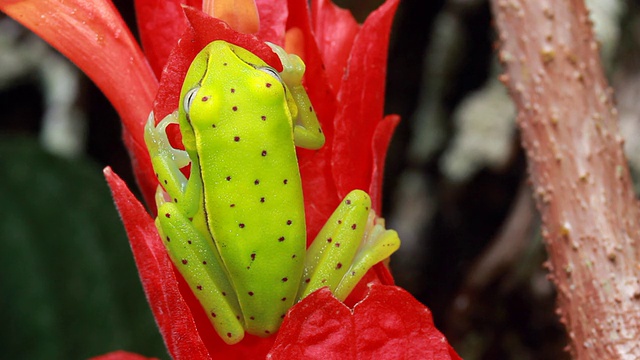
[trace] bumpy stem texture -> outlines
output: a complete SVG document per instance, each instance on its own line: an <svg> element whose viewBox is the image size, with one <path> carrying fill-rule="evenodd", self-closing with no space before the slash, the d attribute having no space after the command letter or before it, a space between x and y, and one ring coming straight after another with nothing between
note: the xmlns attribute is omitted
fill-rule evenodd
<svg viewBox="0 0 640 360"><path fill-rule="evenodd" d="M575 359L640 359L640 212L633 190L617 122L617 112L599 60L598 48L583 0L492 0L492 7L499 32L500 57L507 71L501 78L508 87L518 108L518 121L528 161L531 182L538 207L543 219L543 233L550 258L548 264L552 278L558 290L558 312L567 329L570 339L570 351Z"/></svg>

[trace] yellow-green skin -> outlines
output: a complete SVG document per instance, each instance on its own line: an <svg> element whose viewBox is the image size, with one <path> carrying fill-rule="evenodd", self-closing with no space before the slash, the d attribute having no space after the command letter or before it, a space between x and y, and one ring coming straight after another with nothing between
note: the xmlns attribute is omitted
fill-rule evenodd
<svg viewBox="0 0 640 360"><path fill-rule="evenodd" d="M294 303L322 286L328 286L340 299L344 299L359 280L372 265L389 256L400 245L396 233L374 224L368 194L358 190L349 194L321 231L307 254L303 195L295 149L295 145L316 149L323 145L324 137L301 82L305 66L297 56L286 54L280 47L272 46L283 62L284 70L280 74L246 49L221 41L215 41L203 49L195 58L185 77L179 110L156 125L152 114L145 130L145 138L161 188L157 192L158 215L156 223L170 257L201 303L216 330L227 343L232 344L242 340L245 331L258 336L267 336L276 332L286 312ZM166 136L166 126L179 123L186 152L172 148ZM188 164L192 166L188 180L179 170Z"/></svg>
<svg viewBox="0 0 640 360"><path fill-rule="evenodd" d="M190 158L198 157L201 177L206 180L204 199L209 231L213 237L236 292L247 329L250 333L265 335L276 332L282 317L295 300L297 281L302 274L306 237L302 190L293 140L292 119L289 112L283 85L271 75L254 67L267 65L254 55L241 48L221 42L215 42L203 51L209 56L196 58L189 71L182 91L184 95L197 84L201 87L194 96L189 114L181 115L180 120L186 119L193 129L193 138L183 139Z"/></svg>

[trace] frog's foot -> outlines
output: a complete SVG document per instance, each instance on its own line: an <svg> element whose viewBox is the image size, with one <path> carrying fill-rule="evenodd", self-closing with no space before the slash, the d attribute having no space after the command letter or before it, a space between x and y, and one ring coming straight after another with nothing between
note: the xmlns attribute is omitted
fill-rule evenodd
<svg viewBox="0 0 640 360"><path fill-rule="evenodd" d="M327 286L339 300L344 300L368 270L377 263L387 258L400 247L400 241L395 231L385 229L383 219L377 217L371 207L371 202L368 194L360 190L354 190L348 194L329 219L317 236L307 252L303 277L298 295L300 300L319 288Z"/></svg>
<svg viewBox="0 0 640 360"><path fill-rule="evenodd" d="M167 136L167 127L173 124L178 125L178 110L164 117L156 126L155 123L155 116L153 112L150 113L148 120L145 126L145 140L151 156L153 158L157 156L164 157L172 160L178 168L186 167L191 161L186 151L174 148L172 146Z"/></svg>

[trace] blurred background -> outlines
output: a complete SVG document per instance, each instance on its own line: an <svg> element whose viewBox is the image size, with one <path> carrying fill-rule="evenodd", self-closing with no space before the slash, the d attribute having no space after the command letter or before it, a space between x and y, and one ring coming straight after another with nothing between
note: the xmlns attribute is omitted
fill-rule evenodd
<svg viewBox="0 0 640 360"><path fill-rule="evenodd" d="M565 334L554 313L555 294L544 267L546 256L539 232L539 220L527 185L526 166L515 123L515 110L504 87L496 79L501 70L495 56L496 41L488 0L402 0L394 23L389 56L386 112L400 114L403 119L392 141L386 167L384 215L389 227L397 229L404 244L390 262L397 282L432 310L436 324L464 359L567 359ZM163 358L168 358L143 294L127 240L100 170L108 165L133 185L129 160L120 138L120 124L116 112L88 78L41 40L0 13L0 199L0 322L0 359L80 359L120 349ZM640 26L638 1L588 0L601 48L604 66L616 93L625 145L634 176L640 168L640 105L637 100L640 90ZM361 22L382 0L344 0L335 2L350 9ZM117 6L132 29L136 29L132 1L115 0Z"/></svg>

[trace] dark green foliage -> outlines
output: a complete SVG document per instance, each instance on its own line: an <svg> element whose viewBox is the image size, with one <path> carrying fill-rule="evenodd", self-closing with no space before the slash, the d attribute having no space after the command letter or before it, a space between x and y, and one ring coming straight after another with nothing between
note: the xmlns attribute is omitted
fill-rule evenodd
<svg viewBox="0 0 640 360"><path fill-rule="evenodd" d="M87 160L64 160L46 153L34 139L0 136L0 359L82 359L120 349L137 352L149 356L166 356L165 349L143 294L125 233L114 206L100 168Z"/></svg>

